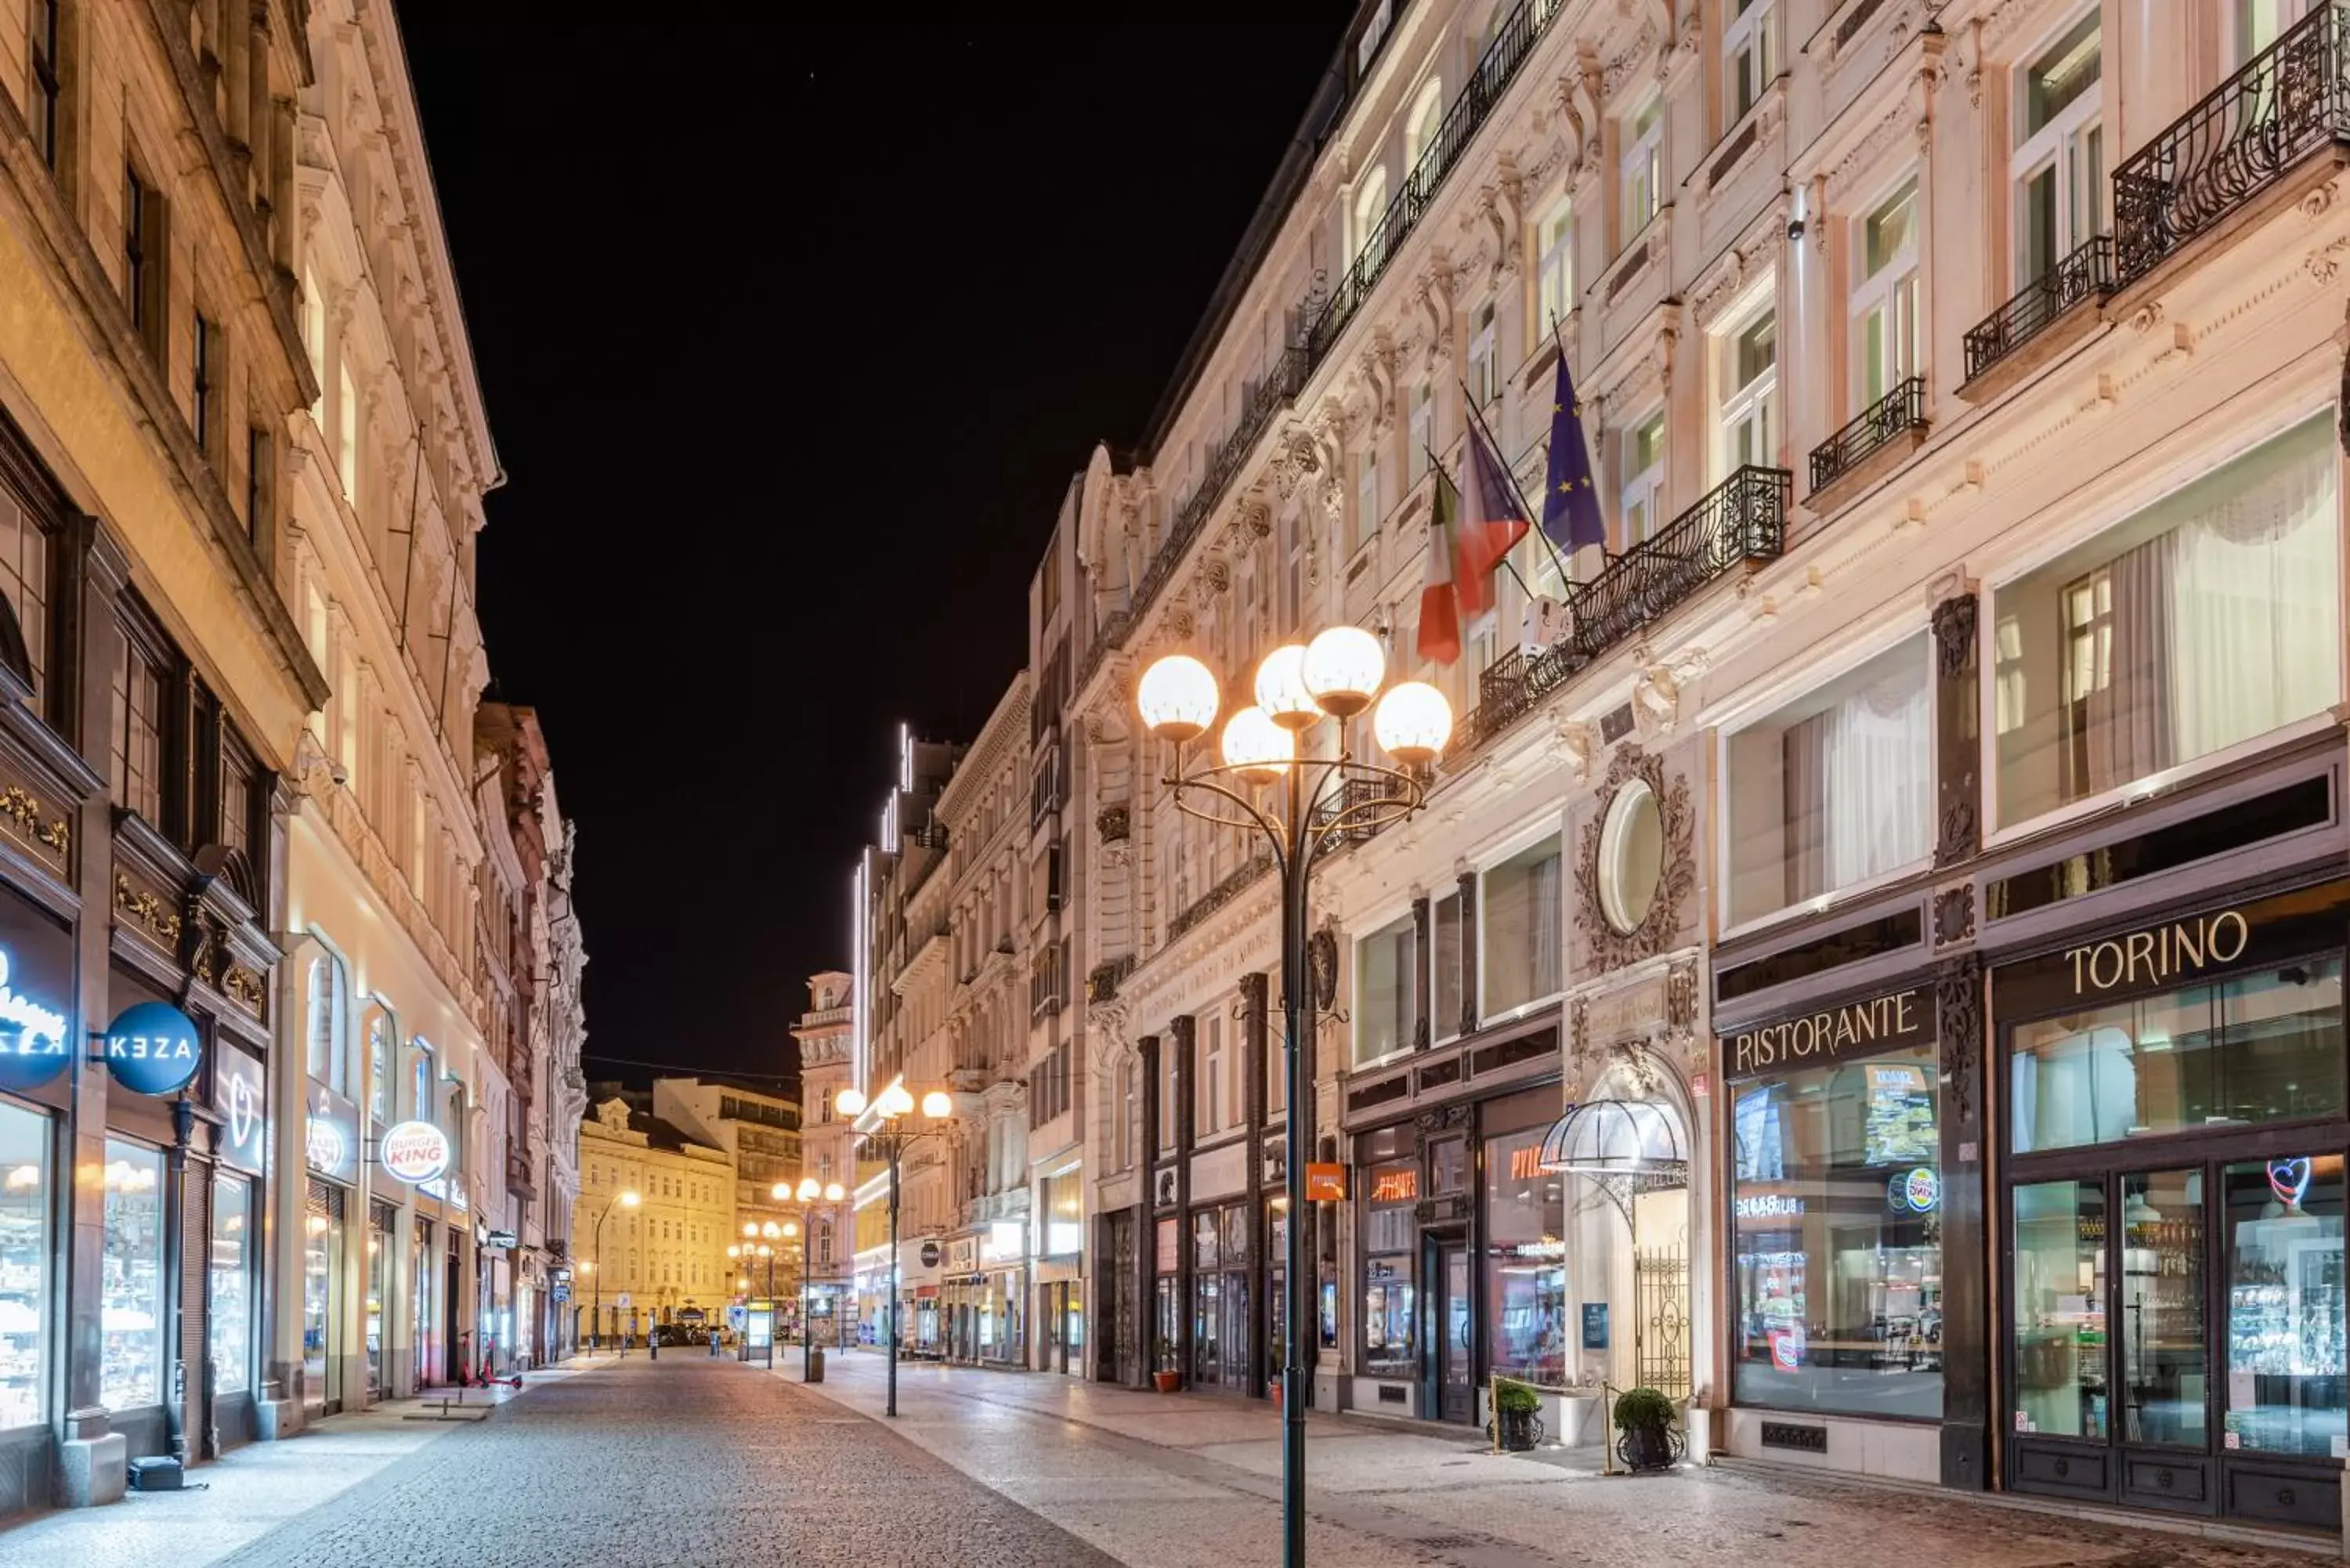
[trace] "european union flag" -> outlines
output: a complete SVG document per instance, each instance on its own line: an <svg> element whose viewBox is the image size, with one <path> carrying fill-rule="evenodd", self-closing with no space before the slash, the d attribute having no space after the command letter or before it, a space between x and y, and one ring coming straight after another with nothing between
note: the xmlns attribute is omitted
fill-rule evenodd
<svg viewBox="0 0 2350 1568"><path fill-rule="evenodd" d="M1563 347L1558 362L1542 518L1542 530L1552 542L1569 553L1586 545L1605 546L1607 535L1578 402Z"/></svg>

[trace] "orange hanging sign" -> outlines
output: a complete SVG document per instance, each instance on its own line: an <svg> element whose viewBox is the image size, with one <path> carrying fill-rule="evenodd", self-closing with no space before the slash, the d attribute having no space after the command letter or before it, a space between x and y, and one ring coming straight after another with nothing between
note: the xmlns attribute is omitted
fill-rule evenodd
<svg viewBox="0 0 2350 1568"><path fill-rule="evenodd" d="M1347 1195L1345 1164L1334 1162L1309 1162L1306 1167L1306 1197L1309 1201L1344 1201Z"/></svg>

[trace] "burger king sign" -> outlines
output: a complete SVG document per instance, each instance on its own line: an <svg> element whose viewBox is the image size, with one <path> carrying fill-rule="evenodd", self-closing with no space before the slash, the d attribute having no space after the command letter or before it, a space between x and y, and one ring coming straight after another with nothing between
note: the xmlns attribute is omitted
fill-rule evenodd
<svg viewBox="0 0 2350 1568"><path fill-rule="evenodd" d="M441 1128L428 1122L411 1120L396 1125L382 1135L379 1151L379 1162L390 1176L405 1183L415 1184L432 1180L446 1173L451 1162L452 1146L449 1137Z"/></svg>

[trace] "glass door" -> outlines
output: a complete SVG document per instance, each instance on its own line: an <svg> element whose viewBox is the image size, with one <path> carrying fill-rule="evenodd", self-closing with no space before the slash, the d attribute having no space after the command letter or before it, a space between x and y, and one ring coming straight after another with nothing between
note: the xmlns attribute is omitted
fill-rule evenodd
<svg viewBox="0 0 2350 1568"><path fill-rule="evenodd" d="M2210 1512L2217 1494L2208 1457L2211 1449L2206 1170L2197 1168L2122 1173L2116 1180L2121 1226L2119 1310L2115 1326L2119 1368L2122 1456L2117 1476L2121 1501L2129 1505Z"/></svg>
<svg viewBox="0 0 2350 1568"><path fill-rule="evenodd" d="M1469 1249L1462 1243L1448 1242L1441 1246L1439 1276L1443 1295L1439 1319L1443 1328L1439 1360L1440 1420L1468 1424L1474 1417L1473 1323Z"/></svg>

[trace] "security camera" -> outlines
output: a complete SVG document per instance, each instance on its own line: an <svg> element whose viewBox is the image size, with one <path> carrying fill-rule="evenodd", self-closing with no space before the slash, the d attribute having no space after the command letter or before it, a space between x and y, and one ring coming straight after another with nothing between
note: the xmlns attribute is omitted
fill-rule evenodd
<svg viewBox="0 0 2350 1568"><path fill-rule="evenodd" d="M348 784L348 772L345 765L338 761L330 765L330 777L334 784L340 787Z"/></svg>

